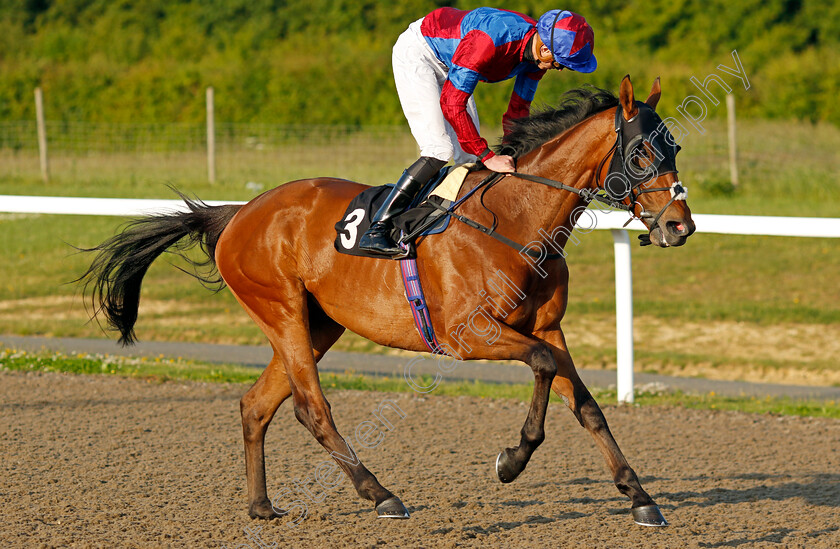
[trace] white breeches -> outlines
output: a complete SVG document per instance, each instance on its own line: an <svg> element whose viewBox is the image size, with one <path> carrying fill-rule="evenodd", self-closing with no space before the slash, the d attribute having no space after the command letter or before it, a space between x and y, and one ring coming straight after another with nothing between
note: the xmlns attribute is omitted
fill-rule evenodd
<svg viewBox="0 0 840 549"><path fill-rule="evenodd" d="M476 161L476 157L465 153L459 145L457 135L449 123L445 120L440 105L442 89L447 77L448 68L435 55L420 31L422 18L410 25L406 31L401 34L393 48L392 61L395 82L402 108L413 135L420 149L421 156L428 156L444 161L454 160L456 164ZM479 120L474 98L470 96L466 110L480 132Z"/></svg>

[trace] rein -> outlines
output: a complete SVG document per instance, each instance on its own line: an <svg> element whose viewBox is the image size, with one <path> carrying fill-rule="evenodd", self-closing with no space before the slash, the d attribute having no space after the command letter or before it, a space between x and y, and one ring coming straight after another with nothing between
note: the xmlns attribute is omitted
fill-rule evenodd
<svg viewBox="0 0 840 549"><path fill-rule="evenodd" d="M624 226L634 219L653 219L650 226L655 227L663 214L676 200L686 200L687 192L679 181L668 187L638 189L654 178L640 179L637 174L628 172L625 160L628 152L646 139L650 142L652 134L656 134L643 126L638 114L626 122L622 114L621 106L616 106L615 125L616 141L600 162L593 176L595 189L579 189L548 178L513 171L510 175L576 194L588 203L595 199L617 209L627 211L632 216ZM638 202L640 196L646 193L670 191L671 199L655 216L645 211L644 206ZM620 174L623 180L632 183L626 193L620 200L606 187L612 174ZM667 163L663 172L655 172L656 176L668 173L677 173L675 165L675 156L679 149L675 148L673 155L666 154L662 157ZM623 146L626 124L639 132L631 139L626 147ZM612 154L608 172L604 180L604 187L598 186L598 180L605 164ZM643 210L639 216L635 215L636 204ZM623 202L629 196L630 204Z"/></svg>
<svg viewBox="0 0 840 549"><path fill-rule="evenodd" d="M485 191L503 179L506 174L494 172L490 175L472 189L463 197L447 208L432 201L426 202L436 209L473 228L505 244L521 253L524 253L537 259L552 260L563 258L563 254L548 254L544 256L531 248L520 244L513 240L500 234L496 230L496 215L491 211L494 218L494 222L491 228L471 219L454 212L456 208L479 189L484 187ZM482 191L482 206L483 204L483 193ZM402 240L408 240L407 236Z"/></svg>
<svg viewBox="0 0 840 549"><path fill-rule="evenodd" d="M576 194L588 202L594 199L604 202L613 207L627 211L631 210L632 206L626 204L613 198L609 193L600 188L594 189L579 189L551 179L520 172L511 172L511 176L541 184Z"/></svg>
<svg viewBox="0 0 840 549"><path fill-rule="evenodd" d="M537 259L552 260L563 258L563 254L548 254L544 256L534 250L496 232L497 219L495 213L489 210L494 219L492 226L488 227L467 217L458 214L453 211L457 208L480 189L484 189L482 193L482 206L484 193L491 187L503 179L506 174L496 172L492 172L477 185L471 189L462 197L446 206L442 205L430 200L424 202L444 214L448 215L470 227L496 239L519 252L524 253ZM439 215L428 220L409 234L403 236L399 239L400 243L410 242L428 228L438 223L441 218ZM445 204L450 201L444 201Z"/></svg>
<svg viewBox="0 0 840 549"><path fill-rule="evenodd" d="M678 180L668 187L638 189L661 174L676 173L675 157L680 147L673 147L673 152L662 147L653 140L653 136L659 136L658 117L652 118L649 114L645 117L640 116L642 108L654 113L653 109L643 103L636 102L640 111L630 120L624 120L621 106L616 106L615 119L616 141L601 160L593 176L595 187L580 189L552 179L520 172L503 173L493 172L458 200L447 207L430 201L426 202L436 209L481 232L496 239L521 253L525 253L532 257L553 260L563 258L562 253L543 255L496 232L497 220L495 213L489 210L494 220L491 228L454 212L461 204L482 188L481 202L484 207L484 194L493 186L505 177L510 176L570 192L579 196L588 204L593 200L597 200L619 210L627 211L631 217L624 226L634 219L653 219L650 227L655 227L663 214L676 200L686 200L687 191ZM625 157L635 152L635 148L645 141L649 142L657 154L656 168L664 162L665 172L654 171L655 177L640 178L632 169L628 172ZM671 192L671 200L655 215L648 213L638 200L642 194L666 191ZM630 184L625 193L614 193L609 187L610 176L619 177ZM439 219L435 218L412 233L403 237L400 242L410 241ZM598 180L609 155L613 155L602 187L598 184ZM649 235L641 235L642 246L650 243ZM624 143L628 129L634 133L625 147ZM642 209L641 214L635 214L637 204ZM629 198L629 204L624 202Z"/></svg>

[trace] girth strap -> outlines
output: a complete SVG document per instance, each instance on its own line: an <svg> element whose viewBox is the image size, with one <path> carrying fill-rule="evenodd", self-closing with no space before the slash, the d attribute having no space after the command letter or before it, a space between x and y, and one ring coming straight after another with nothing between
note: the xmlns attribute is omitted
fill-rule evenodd
<svg viewBox="0 0 840 549"><path fill-rule="evenodd" d="M427 304L423 292L415 259L404 259L399 261L407 300L411 305L416 327L429 351L436 354L444 354L434 332Z"/></svg>

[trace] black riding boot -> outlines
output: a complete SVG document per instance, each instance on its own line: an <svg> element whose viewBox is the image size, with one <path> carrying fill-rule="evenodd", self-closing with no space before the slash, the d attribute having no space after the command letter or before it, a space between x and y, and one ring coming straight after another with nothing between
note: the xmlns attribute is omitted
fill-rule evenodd
<svg viewBox="0 0 840 549"><path fill-rule="evenodd" d="M360 239L358 247L369 252L386 256L400 255L405 251L390 238L390 233L392 228L391 219L405 210L411 203L428 180L415 179L406 169L390 193L386 200L373 217L371 226Z"/></svg>

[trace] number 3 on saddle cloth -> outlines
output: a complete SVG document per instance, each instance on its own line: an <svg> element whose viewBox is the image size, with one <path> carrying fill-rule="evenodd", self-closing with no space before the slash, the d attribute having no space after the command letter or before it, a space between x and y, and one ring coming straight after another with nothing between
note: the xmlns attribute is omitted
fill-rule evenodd
<svg viewBox="0 0 840 549"><path fill-rule="evenodd" d="M476 165L468 164L455 167L447 167L422 190L410 208L392 220L394 227L392 236L396 242L406 235L411 235L424 227L415 237L444 233L452 218L427 202L432 201L447 210L455 200L466 176ZM358 241L371 225L371 218L385 200L392 185L367 188L351 201L342 219L335 226L337 234L334 245L338 253L381 259L390 259L385 257L371 254L358 248ZM413 238L402 245L406 248L406 256L400 258L400 265L407 299L411 305L416 327L429 351L433 353L442 353L434 332L417 270Z"/></svg>
<svg viewBox="0 0 840 549"><path fill-rule="evenodd" d="M421 227L427 226L417 237L442 233L448 227L451 217L428 203L433 201L444 208L449 208L454 201L466 176L475 167L474 163L456 167L446 167L425 187L407 210L392 219L394 241L400 241L401 237L414 233ZM384 256L376 255L357 248L360 237L370 228L372 216L384 202L393 185L367 188L351 201L342 218L335 226L337 234L334 244L336 250L344 254L381 259L391 259ZM406 242L407 255L398 259L416 258L413 242Z"/></svg>

